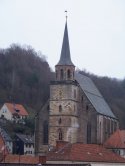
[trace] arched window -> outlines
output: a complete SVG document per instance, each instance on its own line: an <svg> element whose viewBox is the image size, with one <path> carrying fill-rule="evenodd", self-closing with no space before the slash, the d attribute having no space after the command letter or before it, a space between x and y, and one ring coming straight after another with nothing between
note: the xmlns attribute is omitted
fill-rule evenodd
<svg viewBox="0 0 125 166"><path fill-rule="evenodd" d="M74 89L74 98L76 98L76 89Z"/></svg>
<svg viewBox="0 0 125 166"><path fill-rule="evenodd" d="M56 79L58 79L58 70L56 70Z"/></svg>
<svg viewBox="0 0 125 166"><path fill-rule="evenodd" d="M100 121L99 126L99 135L100 143L102 143L102 139L101 134L102 136L101 131L102 125Z"/></svg>
<svg viewBox="0 0 125 166"><path fill-rule="evenodd" d="M58 122L60 125L62 123L62 119L60 118Z"/></svg>
<svg viewBox="0 0 125 166"><path fill-rule="evenodd" d="M87 106L86 104L86 110L90 109L89 108L88 104Z"/></svg>
<svg viewBox="0 0 125 166"><path fill-rule="evenodd" d="M71 77L71 73L69 69L68 68L67 75L68 79L72 78Z"/></svg>
<svg viewBox="0 0 125 166"><path fill-rule="evenodd" d="M62 68L60 71L60 78L62 81L64 77L64 73Z"/></svg>
<svg viewBox="0 0 125 166"><path fill-rule="evenodd" d="M91 124L89 122L87 125L87 143L90 144L91 142Z"/></svg>
<svg viewBox="0 0 125 166"><path fill-rule="evenodd" d="M59 140L62 140L63 138L62 130L60 129L59 128L58 136Z"/></svg>
<svg viewBox="0 0 125 166"><path fill-rule="evenodd" d="M43 144L48 144L48 122L45 120L43 123Z"/></svg>
<svg viewBox="0 0 125 166"><path fill-rule="evenodd" d="M59 112L63 111L62 110L62 106L60 104L59 106Z"/></svg>

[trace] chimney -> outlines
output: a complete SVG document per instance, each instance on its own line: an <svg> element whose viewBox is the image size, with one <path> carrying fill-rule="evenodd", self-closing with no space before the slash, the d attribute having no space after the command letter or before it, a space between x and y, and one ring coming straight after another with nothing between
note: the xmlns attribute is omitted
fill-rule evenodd
<svg viewBox="0 0 125 166"><path fill-rule="evenodd" d="M39 163L44 164L46 164L46 156L39 156Z"/></svg>

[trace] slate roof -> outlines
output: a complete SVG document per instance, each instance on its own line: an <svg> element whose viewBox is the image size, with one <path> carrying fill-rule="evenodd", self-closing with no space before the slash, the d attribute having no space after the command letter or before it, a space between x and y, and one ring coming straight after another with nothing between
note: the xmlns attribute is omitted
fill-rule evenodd
<svg viewBox="0 0 125 166"><path fill-rule="evenodd" d="M8 154L8 150L6 146L5 147L5 143L2 136L0 134L0 153L4 154Z"/></svg>
<svg viewBox="0 0 125 166"><path fill-rule="evenodd" d="M3 138L5 141L9 141L12 142L12 140L10 136L9 136L5 130L0 127L0 133Z"/></svg>
<svg viewBox="0 0 125 166"><path fill-rule="evenodd" d="M20 134L16 134L18 138L19 137L24 143L34 143L34 137L29 135Z"/></svg>
<svg viewBox="0 0 125 166"><path fill-rule="evenodd" d="M63 39L63 41L61 53L60 59L58 63L56 64L59 65L73 65L74 67L74 65L71 60L70 53L69 41L68 34L67 26L67 22L66 21L65 27Z"/></svg>
<svg viewBox="0 0 125 166"><path fill-rule="evenodd" d="M118 130L110 136L104 144L105 147L115 149L125 149L125 130Z"/></svg>
<svg viewBox="0 0 125 166"><path fill-rule="evenodd" d="M101 145L93 144L89 144L76 143L72 144L67 144L68 146L65 145L64 148L59 149L49 153L47 156L47 161L69 161L76 162L74 161L81 162L94 162L115 163L125 163L125 159L118 155L105 148Z"/></svg>
<svg viewBox="0 0 125 166"><path fill-rule="evenodd" d="M75 78L79 84L85 94L95 109L99 114L102 114L113 118L117 118L115 116L101 94L93 82L90 78L79 73L75 73Z"/></svg>
<svg viewBox="0 0 125 166"><path fill-rule="evenodd" d="M17 114L18 112L18 114L23 116L27 116L28 114L25 108L20 104L6 103L5 104L9 110L12 114L16 112ZM17 112L16 111L16 110L20 110Z"/></svg>

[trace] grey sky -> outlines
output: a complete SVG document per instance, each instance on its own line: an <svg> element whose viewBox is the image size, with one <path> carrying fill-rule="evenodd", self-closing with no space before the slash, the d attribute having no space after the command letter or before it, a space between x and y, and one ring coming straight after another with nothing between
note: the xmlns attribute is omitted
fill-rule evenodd
<svg viewBox="0 0 125 166"><path fill-rule="evenodd" d="M18 43L22 45L26 44L32 46L36 51L40 51L46 56L49 63L52 69L54 69L54 65L58 62L60 55L62 43L65 21L65 15L64 11L68 9L68 26L70 46L72 60L75 65L80 69L85 69L88 71L98 75L105 76L120 78L125 78L125 45L124 47L125 39L125 0L0 0L0 48L5 48L14 43Z"/></svg>

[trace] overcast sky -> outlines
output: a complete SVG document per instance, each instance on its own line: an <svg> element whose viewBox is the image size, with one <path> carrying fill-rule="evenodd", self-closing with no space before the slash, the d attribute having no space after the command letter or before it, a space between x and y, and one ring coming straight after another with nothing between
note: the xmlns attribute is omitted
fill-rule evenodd
<svg viewBox="0 0 125 166"><path fill-rule="evenodd" d="M68 12L68 30L69 34L70 48L72 60L76 67L80 69L85 69L88 71L101 76L106 76L118 78L125 78L125 0L0 0L0 48L5 48L9 47L13 43L17 43L23 45L30 45L37 51L41 51L46 57L49 64L54 71L54 65L58 62L60 55L65 23L65 15L64 11L67 10Z"/></svg>

